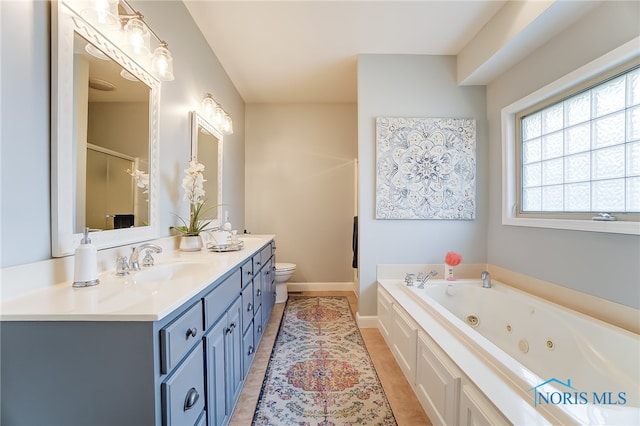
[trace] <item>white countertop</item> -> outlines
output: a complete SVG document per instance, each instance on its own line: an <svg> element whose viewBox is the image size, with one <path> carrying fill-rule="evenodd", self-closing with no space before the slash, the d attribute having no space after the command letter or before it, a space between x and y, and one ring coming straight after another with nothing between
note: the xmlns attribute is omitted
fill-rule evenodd
<svg viewBox="0 0 640 426"><path fill-rule="evenodd" d="M140 272L121 277L115 276L115 269L99 274L100 284L92 287L80 288L73 288L71 282L64 282L18 297L4 301L0 306L0 320L5 321L156 321L162 319L222 276L239 266L275 237L271 235L240 237L245 244L242 250L222 253L209 251L204 248L198 252L188 252L174 251L154 255L157 264ZM176 273L168 280L155 279L153 275L158 274L165 268L172 268L171 264L180 264L180 272ZM25 282L31 278L25 275Z"/></svg>

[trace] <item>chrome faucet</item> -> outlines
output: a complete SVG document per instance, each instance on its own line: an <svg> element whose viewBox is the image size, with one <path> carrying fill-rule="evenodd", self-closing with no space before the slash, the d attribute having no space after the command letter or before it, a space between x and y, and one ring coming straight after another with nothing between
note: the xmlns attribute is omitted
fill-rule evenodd
<svg viewBox="0 0 640 426"><path fill-rule="evenodd" d="M481 273L481 277L483 284L483 288L491 288L491 277L489 272L488 271L484 271Z"/></svg>
<svg viewBox="0 0 640 426"><path fill-rule="evenodd" d="M437 271L433 270L432 270L423 278L418 286L419 289L423 289L426 282L432 277L437 275L438 274Z"/></svg>
<svg viewBox="0 0 640 426"><path fill-rule="evenodd" d="M146 243L136 247L132 247L132 252L129 260L128 269L131 271L140 271L139 256L142 250L148 249L156 253L162 253L162 248L155 244L150 243ZM150 262L151 264L154 262Z"/></svg>

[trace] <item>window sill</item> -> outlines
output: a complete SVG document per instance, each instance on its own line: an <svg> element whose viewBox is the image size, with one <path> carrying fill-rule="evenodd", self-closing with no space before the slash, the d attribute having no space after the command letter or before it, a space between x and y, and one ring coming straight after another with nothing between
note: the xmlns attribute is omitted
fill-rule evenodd
<svg viewBox="0 0 640 426"><path fill-rule="evenodd" d="M609 233L636 235L640 235L640 223L627 221L600 221L578 220L554 219L504 217L503 217L502 224L510 226L517 226L543 228L558 229L579 231Z"/></svg>

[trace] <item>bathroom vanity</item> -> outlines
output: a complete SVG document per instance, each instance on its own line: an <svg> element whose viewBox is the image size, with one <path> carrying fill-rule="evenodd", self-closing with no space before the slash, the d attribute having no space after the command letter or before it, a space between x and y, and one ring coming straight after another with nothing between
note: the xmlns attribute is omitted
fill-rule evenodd
<svg viewBox="0 0 640 426"><path fill-rule="evenodd" d="M245 248L239 252L215 253L206 251L191 253L168 253L153 267L127 277L115 277L112 270L101 275L101 285L78 289L64 283L4 302L1 311L1 424L34 425L227 425L275 302L274 265L274 236L252 236L244 239Z"/></svg>

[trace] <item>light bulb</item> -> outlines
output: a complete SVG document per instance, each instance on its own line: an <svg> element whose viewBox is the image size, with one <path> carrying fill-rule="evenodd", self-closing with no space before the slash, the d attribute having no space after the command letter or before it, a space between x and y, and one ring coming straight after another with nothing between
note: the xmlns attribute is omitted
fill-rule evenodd
<svg viewBox="0 0 640 426"><path fill-rule="evenodd" d="M216 125L221 126L223 125L225 113L221 106L218 105L215 110L214 114L213 119Z"/></svg>
<svg viewBox="0 0 640 426"><path fill-rule="evenodd" d="M224 119L223 130L226 134L232 134L233 132L232 120L231 119L229 115L225 115Z"/></svg>
<svg viewBox="0 0 640 426"><path fill-rule="evenodd" d="M211 94L207 93L205 97L201 103L201 112L203 116L209 120L211 120L216 107L217 106Z"/></svg>
<svg viewBox="0 0 640 426"><path fill-rule="evenodd" d="M143 22L137 18L130 18L124 28L128 48L135 54L139 56L145 56L149 55L150 35L148 30Z"/></svg>
<svg viewBox="0 0 640 426"><path fill-rule="evenodd" d="M167 48L167 44L162 40L159 47L155 49L151 61L151 65L153 70L161 81L169 81L174 80L173 69L173 60L171 54Z"/></svg>

